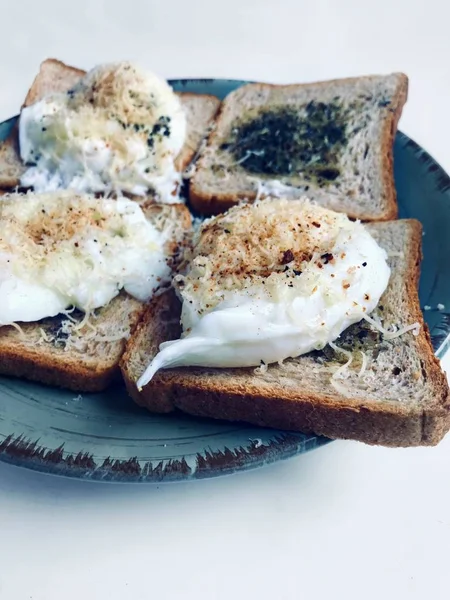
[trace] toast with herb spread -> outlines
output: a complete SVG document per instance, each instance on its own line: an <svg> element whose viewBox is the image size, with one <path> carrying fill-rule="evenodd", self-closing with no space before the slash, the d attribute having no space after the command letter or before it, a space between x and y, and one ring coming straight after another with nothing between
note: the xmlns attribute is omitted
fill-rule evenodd
<svg viewBox="0 0 450 600"><path fill-rule="evenodd" d="M178 171L183 172L193 159L213 120L220 106L220 100L212 95L183 92L176 92L186 113L187 121L187 132L184 145L176 160L175 165ZM68 91L84 75L85 71L69 66L55 59L47 59L41 64L39 72L26 96L23 107L33 104L49 94ZM8 139L0 144L0 188L7 189L12 189L20 186L20 179L26 169L20 157L17 124Z"/></svg>
<svg viewBox="0 0 450 600"><path fill-rule="evenodd" d="M391 222L368 224L368 229L381 247L388 253L391 275L388 286L373 314L401 327L419 323L421 329L416 337L410 330L389 341L364 320L343 332L335 343L346 353L336 352L330 347L262 368L177 368L160 371L139 393L136 383L163 342L180 337L180 303L172 290L154 299L128 343L121 362L121 368L129 393L136 403L154 412L168 413L176 409L197 416L245 422L287 430L309 432L333 438L358 440L370 444L393 446L435 445L443 436L450 426L449 387L432 349L428 331L421 314L417 292L421 255L421 225L416 220L400 220ZM350 352L353 361L344 369Z"/></svg>
<svg viewBox="0 0 450 600"><path fill-rule="evenodd" d="M209 215L223 212L243 199L251 200L272 195L297 198L304 194L326 207L365 221L394 219L398 214L393 176L393 143L399 118L407 96L408 80L404 74L396 73L385 76L370 76L296 85L247 84L230 93L223 102L215 126L196 164L196 170L190 180L189 193L192 206L201 214Z"/></svg>
<svg viewBox="0 0 450 600"><path fill-rule="evenodd" d="M128 339L144 312L147 304L122 291L106 305L96 310L88 319L83 312L76 310L34 322L19 322L14 325L0 326L0 374L22 378L77 391L91 392L103 390L115 380L120 378L119 361ZM176 261L179 244L183 242L184 234L191 226L191 217L186 207L180 204L164 205L151 203L141 206L147 218L158 229L164 229L172 233L166 244L166 252L171 262Z"/></svg>

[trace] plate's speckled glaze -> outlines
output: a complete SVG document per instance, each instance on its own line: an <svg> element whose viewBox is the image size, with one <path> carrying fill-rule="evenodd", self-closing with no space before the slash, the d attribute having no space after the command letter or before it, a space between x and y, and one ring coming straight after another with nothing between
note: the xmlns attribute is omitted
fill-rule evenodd
<svg viewBox="0 0 450 600"><path fill-rule="evenodd" d="M182 415L152 415L132 403L121 386L99 394L78 394L9 378L0 378L0 460L43 472L98 481L149 482L204 478L259 466L316 448L328 442L325 438L194 418ZM438 303L450 307L450 281L447 257L450 253L450 179L434 160L413 141L399 132L395 142L395 177L401 217L417 217L424 225L424 257L420 287L421 305L432 307L425 314L437 355L442 356L449 344L450 310L437 310ZM176 90L213 94L222 97L245 82L205 79L201 80L180 80L172 82ZM5 139L14 124L15 118L0 125L0 139Z"/></svg>

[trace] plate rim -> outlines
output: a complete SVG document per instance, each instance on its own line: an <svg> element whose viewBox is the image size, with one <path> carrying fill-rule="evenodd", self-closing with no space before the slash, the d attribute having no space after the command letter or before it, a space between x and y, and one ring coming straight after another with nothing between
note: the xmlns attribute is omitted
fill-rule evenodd
<svg viewBox="0 0 450 600"><path fill-rule="evenodd" d="M0 444L0 462L46 474L76 480L112 483L169 483L187 481L197 481L260 468L313 450L332 443L333 440L313 434L305 434L280 430L266 445L258 439L251 439L248 446L235 447L231 450L225 446L223 450L205 449L203 454L199 453L195 455L196 467L192 468L185 459L179 460L168 460L162 459L158 462L147 461L142 465L137 457L124 460L108 458L98 465L89 453L68 454L64 455L63 445L53 450L39 446L39 440L33 441L22 436L8 436Z"/></svg>

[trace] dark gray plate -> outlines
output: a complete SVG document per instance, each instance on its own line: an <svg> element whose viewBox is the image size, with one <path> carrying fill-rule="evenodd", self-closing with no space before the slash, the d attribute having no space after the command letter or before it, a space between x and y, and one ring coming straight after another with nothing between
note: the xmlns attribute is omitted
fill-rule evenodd
<svg viewBox="0 0 450 600"><path fill-rule="evenodd" d="M0 378L0 460L39 471L61 475L102 481L149 482L204 478L256 467L314 449L328 442L325 438L200 419L182 415L155 416L135 406L121 387L99 394L77 394L9 378ZM450 255L450 179L434 160L413 141L399 132L395 142L395 177L401 217L417 217L424 225L424 257L420 287L421 304L433 307L425 313L437 355L442 356L449 343L450 319L446 311L437 310L437 304L450 305L450 281L447 263ZM172 82L176 90L210 93L222 97L244 83L239 80L180 80ZM0 124L0 140L7 136L16 119Z"/></svg>

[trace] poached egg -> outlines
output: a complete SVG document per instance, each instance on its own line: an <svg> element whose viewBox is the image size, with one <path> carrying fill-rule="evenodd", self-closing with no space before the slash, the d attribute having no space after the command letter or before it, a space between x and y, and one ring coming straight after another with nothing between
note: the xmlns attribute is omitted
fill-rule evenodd
<svg viewBox="0 0 450 600"><path fill-rule="evenodd" d="M161 343L158 353L137 382L139 389L148 383L159 369L184 366L223 367L247 367L278 362L318 349L335 340L348 327L373 311L386 288L390 277L387 255L361 223L350 221L347 216L315 205L305 198L300 200L270 199L232 208L227 213L205 221L196 234L184 274L175 277L176 288L182 303L181 323L183 332L181 339Z"/></svg>
<svg viewBox="0 0 450 600"><path fill-rule="evenodd" d="M21 159L29 167L21 178L21 185L42 192L71 188L79 192L94 193L112 191L144 195L150 190L155 192L160 202L179 202L176 192L182 178L175 168L175 159L182 148L186 135L186 117L179 99L167 82L129 62L122 62L97 66L89 72L69 91L48 96L22 110L19 122L19 142Z"/></svg>
<svg viewBox="0 0 450 600"><path fill-rule="evenodd" d="M67 191L56 193L3 196L0 202L0 326L22 321L29 322L57 315L73 305L86 313L106 305L123 289L139 301L147 301L161 284L169 281L171 273L165 246L172 235L170 228L158 227L147 219L141 207L136 203L123 197L116 200L76 194Z"/></svg>

